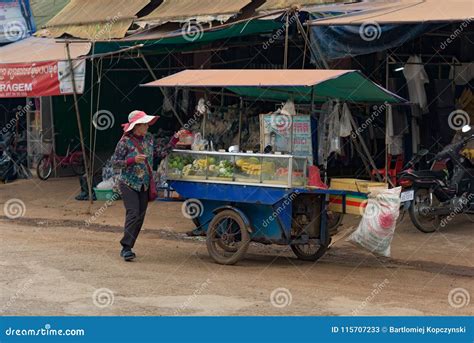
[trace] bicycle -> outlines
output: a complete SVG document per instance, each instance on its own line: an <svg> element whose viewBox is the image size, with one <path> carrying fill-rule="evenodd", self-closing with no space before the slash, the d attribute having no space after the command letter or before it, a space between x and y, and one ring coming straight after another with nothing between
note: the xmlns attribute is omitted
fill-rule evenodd
<svg viewBox="0 0 474 343"><path fill-rule="evenodd" d="M57 155L54 150L54 147L51 140L44 140L43 143L51 143L51 150L49 154L44 154L38 162L37 167L37 176L42 180L47 180L51 176L53 169L60 167L64 168L71 167L71 168L75 175L83 175L85 172L85 166L82 151L75 150L71 151L70 147L74 140L71 139L67 149L66 155L64 156Z"/></svg>

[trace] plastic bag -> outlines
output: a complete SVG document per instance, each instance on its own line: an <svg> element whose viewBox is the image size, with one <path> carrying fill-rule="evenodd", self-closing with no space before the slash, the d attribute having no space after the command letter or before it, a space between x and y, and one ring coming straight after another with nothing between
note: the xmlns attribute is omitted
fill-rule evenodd
<svg viewBox="0 0 474 343"><path fill-rule="evenodd" d="M196 133L194 137L194 141L191 147L192 150L195 151L201 151L205 150L208 144L207 140L202 139L201 135L200 133Z"/></svg>
<svg viewBox="0 0 474 343"><path fill-rule="evenodd" d="M391 189L379 188L373 188L369 187L369 194L367 204L365 208L363 216L356 230L348 237L347 241L354 243L372 252L383 256L390 257L390 250L397 220L399 215L400 203L400 197L401 187Z"/></svg>
<svg viewBox="0 0 474 343"><path fill-rule="evenodd" d="M347 137L351 135L352 128L350 119L351 115L351 113L347 104L345 103L344 102L343 107L342 114L340 120L340 129L339 136L342 137Z"/></svg>
<svg viewBox="0 0 474 343"><path fill-rule="evenodd" d="M335 152L339 154L341 150L341 144L339 132L340 128L340 116L341 106L338 101L334 106L331 113L329 114L328 121L329 121L328 126L329 126L328 131L328 137L330 146L328 153Z"/></svg>

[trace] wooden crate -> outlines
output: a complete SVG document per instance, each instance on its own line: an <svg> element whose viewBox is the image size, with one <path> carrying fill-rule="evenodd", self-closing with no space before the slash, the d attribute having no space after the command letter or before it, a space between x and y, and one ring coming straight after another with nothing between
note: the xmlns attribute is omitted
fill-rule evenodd
<svg viewBox="0 0 474 343"><path fill-rule="evenodd" d="M375 187L388 188L388 184L381 182L377 182L365 180L345 178L336 178L331 180L330 185L330 189L339 190L344 190L362 193L363 194L346 196L346 213L356 215L362 215L364 211L367 201L368 187ZM329 195L329 205L328 210L342 213L342 196Z"/></svg>

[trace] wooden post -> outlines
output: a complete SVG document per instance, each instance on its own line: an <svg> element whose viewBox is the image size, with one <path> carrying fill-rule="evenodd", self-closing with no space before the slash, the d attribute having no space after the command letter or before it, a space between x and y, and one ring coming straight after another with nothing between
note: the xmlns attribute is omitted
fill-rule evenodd
<svg viewBox="0 0 474 343"><path fill-rule="evenodd" d="M388 158L388 154L389 148L387 139L388 133L388 121L389 117L388 113L389 109L388 106L385 106L385 159L385 173L384 177L387 183L388 181L393 187L391 180L389 181L388 176L388 170L390 163L389 159ZM386 89L388 89L389 83L389 57L387 52L386 57L386 65L385 76L386 80L385 85Z"/></svg>
<svg viewBox="0 0 474 343"><path fill-rule="evenodd" d="M316 55L320 57L322 62L325 69L329 69L329 65L325 58L319 45L319 44L315 38L313 41L314 46L316 49L316 51L313 50L313 46L306 35L304 33L305 31L303 26L297 15L297 19L296 21L299 28L299 31L302 32L302 37L303 37L305 41L305 45L307 44L315 57ZM308 25L308 33L310 29ZM316 60L317 65L318 64L319 67L319 65Z"/></svg>
<svg viewBox="0 0 474 343"><path fill-rule="evenodd" d="M67 56L69 64L71 77L72 81L73 91L74 104L79 132L82 152L86 173L86 179L88 187L89 205L88 212L91 213L91 207L93 202L92 191L92 184L89 172L91 172L89 166L89 162L88 162L85 150L84 139L79 108L78 104L77 91L75 80L75 75L74 68L70 53L70 48L69 43L70 42L66 41L66 48Z"/></svg>

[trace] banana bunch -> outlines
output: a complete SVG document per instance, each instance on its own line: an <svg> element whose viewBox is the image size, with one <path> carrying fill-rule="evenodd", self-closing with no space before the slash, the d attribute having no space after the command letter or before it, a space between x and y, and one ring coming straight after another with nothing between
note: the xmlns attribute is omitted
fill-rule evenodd
<svg viewBox="0 0 474 343"><path fill-rule="evenodd" d="M206 169L209 163L208 160L204 159L197 159L192 162L194 163L192 163L195 168L202 170Z"/></svg>
<svg viewBox="0 0 474 343"><path fill-rule="evenodd" d="M241 170L249 175L254 175L259 176L262 172L267 173L273 173L275 170L275 166L273 162L265 162L262 164L259 163L258 159L252 158L254 159L241 159L236 161L236 164Z"/></svg>

